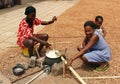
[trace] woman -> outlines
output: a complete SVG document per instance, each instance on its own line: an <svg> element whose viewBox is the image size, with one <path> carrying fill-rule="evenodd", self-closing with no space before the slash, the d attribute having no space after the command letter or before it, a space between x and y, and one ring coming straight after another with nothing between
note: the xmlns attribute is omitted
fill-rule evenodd
<svg viewBox="0 0 120 84"><path fill-rule="evenodd" d="M48 34L44 33L45 34L33 34L34 30L34 25L41 25L39 24L43 25L47 25L53 23L54 23L55 19L56 21L57 19L55 16L51 19L53 20L47 21L42 21L37 18L36 17L36 10L33 6L29 6L25 9L25 13L26 17L22 19L21 23L20 21L17 37L18 37L17 42L18 45L22 48L28 48L29 56L29 57L34 56L33 51L34 45L38 43L40 43L39 49L38 50L41 55L41 50L45 44L46 47L48 47L51 45L47 42L48 38Z"/></svg>
<svg viewBox="0 0 120 84"><path fill-rule="evenodd" d="M95 69L99 71L103 71L106 70L109 66L108 62L110 61L111 54L110 49L108 45L102 36L96 29L96 25L91 21L87 21L86 23L85 21L84 27L84 31L86 36L82 44L82 47L78 48L79 52L74 55L73 57L68 60L68 64L66 65L70 66L75 59L80 58L84 61L82 62L86 62L90 64L94 64L101 65Z"/></svg>

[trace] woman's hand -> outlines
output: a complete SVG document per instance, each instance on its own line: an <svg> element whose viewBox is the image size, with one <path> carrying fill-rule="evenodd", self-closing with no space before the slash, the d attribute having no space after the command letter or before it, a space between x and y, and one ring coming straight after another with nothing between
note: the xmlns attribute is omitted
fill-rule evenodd
<svg viewBox="0 0 120 84"><path fill-rule="evenodd" d="M57 17L55 15L52 19L53 22L57 20Z"/></svg>
<svg viewBox="0 0 120 84"><path fill-rule="evenodd" d="M41 42L47 47L47 48L51 46L51 44L50 44L46 41Z"/></svg>
<svg viewBox="0 0 120 84"><path fill-rule="evenodd" d="M43 21L42 20L41 25L46 25L54 23L55 20L56 22L57 18L55 15L52 19L53 20L47 21Z"/></svg>
<svg viewBox="0 0 120 84"><path fill-rule="evenodd" d="M68 60L66 66L68 67L72 65L73 59L71 58L69 59Z"/></svg>

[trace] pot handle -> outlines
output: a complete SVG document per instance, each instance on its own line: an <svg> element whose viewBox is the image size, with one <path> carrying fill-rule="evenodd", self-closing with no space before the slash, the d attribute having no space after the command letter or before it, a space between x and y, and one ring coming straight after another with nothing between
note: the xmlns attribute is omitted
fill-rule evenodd
<svg viewBox="0 0 120 84"><path fill-rule="evenodd" d="M67 48L65 48L64 54L66 54L67 50Z"/></svg>

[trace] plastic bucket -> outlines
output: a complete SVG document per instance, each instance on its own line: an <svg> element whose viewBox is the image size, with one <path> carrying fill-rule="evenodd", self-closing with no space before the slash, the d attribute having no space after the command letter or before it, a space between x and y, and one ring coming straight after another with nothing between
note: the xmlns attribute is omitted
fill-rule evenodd
<svg viewBox="0 0 120 84"><path fill-rule="evenodd" d="M29 56L28 48L24 48L23 51L23 55L25 56Z"/></svg>

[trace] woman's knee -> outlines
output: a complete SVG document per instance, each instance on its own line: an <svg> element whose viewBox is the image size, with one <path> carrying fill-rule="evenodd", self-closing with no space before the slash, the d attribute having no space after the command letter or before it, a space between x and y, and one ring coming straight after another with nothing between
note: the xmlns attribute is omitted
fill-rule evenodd
<svg viewBox="0 0 120 84"><path fill-rule="evenodd" d="M25 39L27 40L23 41L23 45L26 47L30 47L34 46L34 41L30 39Z"/></svg>
<svg viewBox="0 0 120 84"><path fill-rule="evenodd" d="M38 34L37 36L39 39L47 41L49 37L48 34L44 33L45 34Z"/></svg>
<svg viewBox="0 0 120 84"><path fill-rule="evenodd" d="M49 37L48 34L44 34L45 41L46 39L47 41Z"/></svg>
<svg viewBox="0 0 120 84"><path fill-rule="evenodd" d="M84 56L81 57L81 58L84 62L88 62L87 58Z"/></svg>

